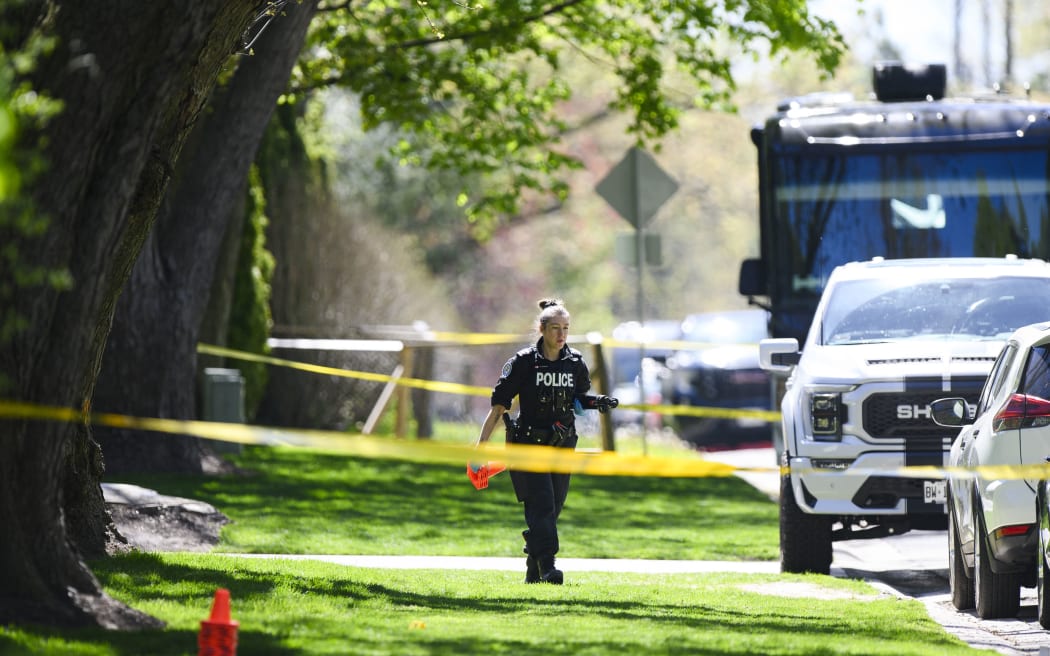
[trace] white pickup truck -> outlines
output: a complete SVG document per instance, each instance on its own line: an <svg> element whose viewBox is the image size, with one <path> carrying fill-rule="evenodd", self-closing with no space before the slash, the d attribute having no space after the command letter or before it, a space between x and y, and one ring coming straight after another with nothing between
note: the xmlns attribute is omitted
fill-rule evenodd
<svg viewBox="0 0 1050 656"><path fill-rule="evenodd" d="M904 474L903 468L924 465L942 466L957 430L933 423L929 403L942 397L961 397L973 404L1004 341L1016 328L1043 319L1050 302L1050 266L1045 261L1008 258L881 259L838 266L830 275L802 350L795 339L765 339L760 344L761 367L788 377L781 405L783 442L777 444L781 473L780 515L781 569L786 572L829 572L833 541L892 535L915 529L946 530L946 482L940 477L918 478Z"/></svg>

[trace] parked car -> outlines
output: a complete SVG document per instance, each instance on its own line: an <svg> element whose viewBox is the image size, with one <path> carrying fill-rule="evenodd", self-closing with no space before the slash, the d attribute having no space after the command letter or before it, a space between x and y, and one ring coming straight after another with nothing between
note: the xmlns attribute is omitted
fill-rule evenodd
<svg viewBox="0 0 1050 656"><path fill-rule="evenodd" d="M1034 478L998 478L980 469L984 467L1044 464L1050 452L1050 322L1022 327L1011 335L998 356L974 408L961 397L939 399L931 404L934 421L943 426L962 427L952 444L948 460L949 538L949 580L953 603L960 611L975 608L981 618L1011 617L1018 613L1021 587L1039 585L1039 617L1044 627L1050 628L1048 597L1046 523L1038 524L1039 514L1046 518L1046 508L1037 513L1037 505L1046 503L1046 484ZM1000 308L1005 312L1032 313L1034 299L1026 294L1015 299L1028 307ZM1050 312L1044 298L1038 311L1050 320ZM1036 489L1041 486L1043 492L1037 497Z"/></svg>
<svg viewBox="0 0 1050 656"><path fill-rule="evenodd" d="M765 339L760 348L763 367L789 375L781 405L783 444L778 446L782 472L780 503L781 569L787 572L829 572L833 541L889 536L913 530L944 530L949 526L946 507L949 487L943 474L917 478L899 472L909 466L943 467L958 430L933 422L930 403L950 395L964 404L976 404L993 363L1010 334L1019 327L1050 316L1050 263L1009 257L882 260L848 263L832 270L801 352L794 338ZM968 516L958 518L958 528L974 524Z"/></svg>
<svg viewBox="0 0 1050 656"><path fill-rule="evenodd" d="M666 360L670 375L670 391L665 395L671 404L730 410L769 410L771 405L770 375L760 367L758 343L768 336L768 312L759 308L690 314L682 321L681 340L694 343L696 347L678 350ZM768 442L771 438L771 426L764 418L678 415L674 421L680 437L698 446L732 446L753 442Z"/></svg>
<svg viewBox="0 0 1050 656"><path fill-rule="evenodd" d="M620 407L612 413L611 417L614 426L641 426L644 412L626 406L642 404L642 395L644 391L645 404L656 406L663 404L663 390L668 368L656 358L646 357L642 360L641 371L632 381L620 383L613 387L612 395L620 401ZM659 430L663 424L663 415L655 410L645 413L645 426L651 430Z"/></svg>
<svg viewBox="0 0 1050 656"><path fill-rule="evenodd" d="M1037 581L1037 614L1040 625L1045 629L1050 629L1050 484L1044 479L1038 484L1036 501L1037 511L1037 521L1036 530L1038 534L1036 573Z"/></svg>
<svg viewBox="0 0 1050 656"><path fill-rule="evenodd" d="M635 321L621 323L613 330L610 369L611 394L619 400L621 406L642 404L642 394L644 389L645 402L652 405L662 405L667 370L664 363L673 350L669 343L679 340L681 333L681 320L661 319L642 323ZM620 407L610 415L615 426L640 425L642 420L642 412L624 407ZM660 413L649 412L645 422L649 428L656 429L663 423Z"/></svg>

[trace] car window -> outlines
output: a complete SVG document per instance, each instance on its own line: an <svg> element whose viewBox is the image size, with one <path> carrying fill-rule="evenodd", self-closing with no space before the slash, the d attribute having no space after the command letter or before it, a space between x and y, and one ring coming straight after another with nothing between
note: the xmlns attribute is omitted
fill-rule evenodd
<svg viewBox="0 0 1050 656"><path fill-rule="evenodd" d="M941 279L916 281L904 271L901 275L887 278L843 281L832 290L821 323L822 342L829 345L892 341L913 338L964 339L1004 339L1020 326L1050 319L1050 280L1039 278L1007 277Z"/></svg>
<svg viewBox="0 0 1050 656"><path fill-rule="evenodd" d="M979 399L976 414L981 415L993 402L999 395L999 391L1003 386L1010 368L1010 364L1017 352L1017 343L1009 342L1001 351L989 374Z"/></svg>
<svg viewBox="0 0 1050 656"><path fill-rule="evenodd" d="M1033 347L1026 362L1024 380L1022 386L1023 393L1050 400L1050 346L1046 345Z"/></svg>

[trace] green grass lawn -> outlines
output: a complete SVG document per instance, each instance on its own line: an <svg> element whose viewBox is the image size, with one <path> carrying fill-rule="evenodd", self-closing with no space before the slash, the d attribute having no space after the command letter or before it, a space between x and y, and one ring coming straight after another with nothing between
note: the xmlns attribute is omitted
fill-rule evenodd
<svg viewBox="0 0 1050 656"><path fill-rule="evenodd" d="M523 521L521 505L516 501L508 473L495 476L486 490L475 490L462 467L391 460L369 460L302 450L251 448L236 460L247 474L209 478L157 476L122 479L171 494L210 502L234 521L224 529L218 552L513 556L521 554ZM697 479L575 476L560 524L563 557L747 560L774 560L778 557L777 508L764 495L734 477Z"/></svg>
<svg viewBox="0 0 1050 656"><path fill-rule="evenodd" d="M111 595L169 623L166 629L133 633L0 626L0 654L139 655L196 654L199 622L207 618L215 588L230 589L242 655L313 654L551 654L976 654L929 619L922 603L881 596L867 584L821 576L718 574L661 575L572 572L564 586L525 585L521 572L405 570L374 570L307 561L245 559L223 554L136 554L90 563ZM309 451L249 448L236 460L246 474L220 477L148 477L124 478L168 494L209 501L234 521L224 529L218 552L520 556L522 519L507 475L496 476L487 490L476 491L461 468L387 460L365 460ZM775 559L777 552L777 506L738 479L671 479L576 476L561 523L563 556L693 559Z"/></svg>
<svg viewBox="0 0 1050 656"><path fill-rule="evenodd" d="M921 603L881 596L864 583L817 576L718 574L665 575L576 573L565 586L525 585L517 572L364 570L316 562L249 560L228 556L181 554L137 554L94 564L95 570L111 594L170 623L165 630L134 633L0 630L0 653L134 655L195 655L199 621L207 617L215 587L230 588L233 618L239 622L239 652L244 655L313 654L437 655L490 654L874 654L913 655L982 653L962 645L929 619ZM825 598L777 595L784 586L802 586Z"/></svg>

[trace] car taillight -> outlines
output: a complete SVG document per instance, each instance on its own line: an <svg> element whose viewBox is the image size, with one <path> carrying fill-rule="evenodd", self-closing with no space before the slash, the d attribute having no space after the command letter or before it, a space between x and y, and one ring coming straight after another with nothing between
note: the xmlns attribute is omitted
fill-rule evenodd
<svg viewBox="0 0 1050 656"><path fill-rule="evenodd" d="M1015 393L1010 398L1005 407L996 414L993 423L993 430L997 431L1046 426L1050 425L1050 401L1035 396Z"/></svg>
<svg viewBox="0 0 1050 656"><path fill-rule="evenodd" d="M1024 524L1020 525L1013 525L997 528L993 532L997 539L1001 539L1005 537L1009 537L1026 535L1033 527L1035 525L1029 524Z"/></svg>

